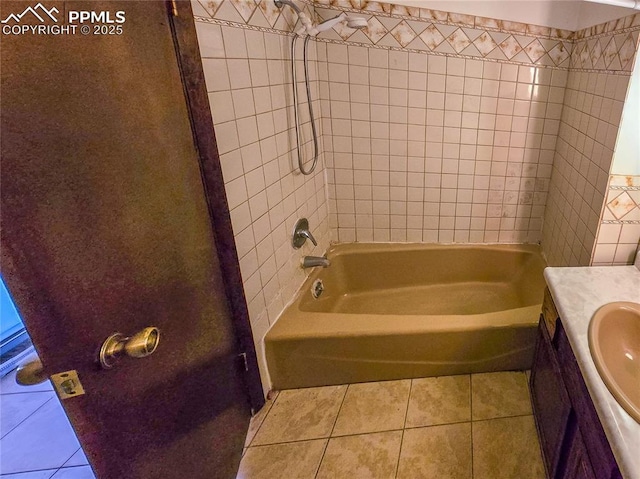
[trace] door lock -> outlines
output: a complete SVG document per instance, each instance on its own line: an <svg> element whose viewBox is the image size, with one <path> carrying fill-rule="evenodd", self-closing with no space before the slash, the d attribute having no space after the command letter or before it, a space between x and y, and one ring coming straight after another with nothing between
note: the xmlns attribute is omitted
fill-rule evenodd
<svg viewBox="0 0 640 479"><path fill-rule="evenodd" d="M160 337L160 330L156 327L148 327L130 337L126 337L120 333L115 333L108 337L103 343L100 350L99 357L100 363L103 369L111 369L119 358L123 356L128 356L134 358L141 358L151 355L157 348Z"/></svg>

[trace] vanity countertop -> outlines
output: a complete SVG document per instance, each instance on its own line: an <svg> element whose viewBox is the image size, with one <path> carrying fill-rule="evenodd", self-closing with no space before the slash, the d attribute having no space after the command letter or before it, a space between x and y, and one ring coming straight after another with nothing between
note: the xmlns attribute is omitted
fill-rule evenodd
<svg viewBox="0 0 640 479"><path fill-rule="evenodd" d="M621 472L625 479L640 479L640 425L619 405L602 380L591 357L588 341L588 328L591 319L596 310L604 304L616 301L628 301L640 303L640 270L635 266L609 266L605 267L550 267L545 269L545 277L588 389Z"/></svg>

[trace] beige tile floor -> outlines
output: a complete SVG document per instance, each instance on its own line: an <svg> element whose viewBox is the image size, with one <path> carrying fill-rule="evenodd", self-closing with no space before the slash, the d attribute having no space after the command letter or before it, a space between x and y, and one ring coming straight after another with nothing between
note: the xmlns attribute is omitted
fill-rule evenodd
<svg viewBox="0 0 640 479"><path fill-rule="evenodd" d="M526 372L491 373L333 386L283 391L276 393L253 419L247 438L245 451L237 479L281 478L296 479L390 479L394 478L409 479L431 478L446 479L541 479L545 477L529 396Z"/></svg>

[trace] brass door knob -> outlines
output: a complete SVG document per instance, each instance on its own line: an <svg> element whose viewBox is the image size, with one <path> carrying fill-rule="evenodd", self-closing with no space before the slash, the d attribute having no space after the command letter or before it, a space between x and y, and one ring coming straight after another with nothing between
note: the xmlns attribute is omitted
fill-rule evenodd
<svg viewBox="0 0 640 479"><path fill-rule="evenodd" d="M105 369L111 369L119 358L123 356L128 356L134 358L142 358L151 355L157 348L160 337L160 330L156 327L148 327L130 337L126 337L120 333L115 333L108 337L102 344L99 355L100 364Z"/></svg>

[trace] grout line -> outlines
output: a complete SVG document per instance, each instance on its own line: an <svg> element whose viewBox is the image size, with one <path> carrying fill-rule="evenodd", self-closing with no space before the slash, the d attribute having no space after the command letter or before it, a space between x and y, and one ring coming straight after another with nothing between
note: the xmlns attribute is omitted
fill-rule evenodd
<svg viewBox="0 0 640 479"><path fill-rule="evenodd" d="M70 455L59 468L60 469L65 468L65 464L82 448L80 445L80 448ZM79 466L67 466L67 468L76 467L81 467Z"/></svg>
<svg viewBox="0 0 640 479"><path fill-rule="evenodd" d="M405 429L402 429L400 446L398 454L398 457L396 462L395 471L394 477L397 478L398 477L399 469L400 462L404 438Z"/></svg>
<svg viewBox="0 0 640 479"><path fill-rule="evenodd" d="M54 393L54 396L52 397L47 400L30 414L3 435L0 439L4 439L12 432L20 426L42 408L56 397Z"/></svg>
<svg viewBox="0 0 640 479"><path fill-rule="evenodd" d="M470 422L470 448L471 468L471 478L474 478L474 457L473 450L474 452L473 433L473 422Z"/></svg>
<svg viewBox="0 0 640 479"><path fill-rule="evenodd" d="M345 392L342 399L335 418L324 448L314 476L315 479L318 474L326 452L330 440L333 436L333 432L339 416L347 394L350 385L347 385Z"/></svg>
<svg viewBox="0 0 640 479"><path fill-rule="evenodd" d="M363 432L333 436L324 436L295 440L283 441L249 446L252 448L284 444L290 444L300 442L305 442L317 440L352 437L375 434L380 434L390 432L403 431L416 429L420 429L452 425L457 425L471 423L471 421L460 421L458 422L451 422L427 425L403 428L388 429L377 431ZM521 416L510 416L505 418L526 417L531 415L525 415ZM506 419L504 418L493 418L496 419ZM489 419L484 421L492 420L494 419Z"/></svg>
<svg viewBox="0 0 640 479"><path fill-rule="evenodd" d="M91 471L91 473L94 478L96 477L92 467L88 464L83 465L67 466L62 466L54 471L54 473L48 479L52 478L58 474L58 472L83 467L89 467Z"/></svg>
<svg viewBox="0 0 640 479"><path fill-rule="evenodd" d="M4 473L1 476L3 477L9 475L19 475L27 473L48 472L52 472L52 476L49 476L49 478L53 477L56 473L62 470L78 469L84 467L92 467L88 464L80 464L82 465L64 466L50 468L38 469L31 469L19 471ZM93 474L93 468L92 471Z"/></svg>
<svg viewBox="0 0 640 479"><path fill-rule="evenodd" d="M409 393L407 401L407 405L406 405L402 431L401 436L400 447L398 453L398 457L396 462L394 478L395 476L397 478L399 472L399 468L401 456L405 430L407 429L406 421L407 421L409 405L411 400L411 394L413 387L414 378L410 379L410 384Z"/></svg>
<svg viewBox="0 0 640 479"><path fill-rule="evenodd" d="M330 438L327 438L321 455L319 460L314 474L314 478L317 478L317 474L318 475L327 449Z"/></svg>
<svg viewBox="0 0 640 479"><path fill-rule="evenodd" d="M533 416L533 412L526 414L517 414L506 416L502 416L483 419L478 419L470 421L473 423L476 422L482 422L496 420L504 419L517 418L532 416Z"/></svg>
<svg viewBox="0 0 640 479"><path fill-rule="evenodd" d="M4 473L0 476L4 477L10 475L21 475L27 473L47 472L51 472L53 474L47 479L49 479L58 472L61 468L55 467L54 468L38 469L31 469L23 471Z"/></svg>
<svg viewBox="0 0 640 479"><path fill-rule="evenodd" d="M329 439L331 438L328 436L318 437L310 438L295 440L272 443L255 445L245 449L255 449L273 446L292 444L322 440Z"/></svg>
<svg viewBox="0 0 640 479"><path fill-rule="evenodd" d="M82 450L82 449L81 445L60 467L61 468L65 467L65 466L69 461L78 451ZM66 466L69 467L76 467L74 466Z"/></svg>
<svg viewBox="0 0 640 479"><path fill-rule="evenodd" d="M48 389L46 390L21 391L13 392L4 392L0 393L0 398L4 396L13 396L23 394L28 394L45 393L50 392L55 394L55 391L52 389Z"/></svg>
<svg viewBox="0 0 640 479"><path fill-rule="evenodd" d="M468 374L469 384L469 394L470 416L470 436L471 458L471 478L474 479L474 466L473 443L473 405L472 374Z"/></svg>
<svg viewBox="0 0 640 479"><path fill-rule="evenodd" d="M249 450L248 449L253 446L252 445L255 439L258 435L262 427L266 421L270 414L277 401L280 397L281 391L279 391L275 398L268 409L262 421L258 427L253 437L247 446L242 448Z"/></svg>
<svg viewBox="0 0 640 479"><path fill-rule="evenodd" d="M336 424L344 403L346 399L346 396L350 387L351 387L351 384L347 384L347 387L344 394L339 407L333 424L330 432L329 437L333 437L333 433L335 429Z"/></svg>
<svg viewBox="0 0 640 479"><path fill-rule="evenodd" d="M413 386L413 384L414 378L410 379L410 385L408 397L407 402L405 409L405 411L403 423L403 429L407 429L407 421L409 405L411 400L411 394Z"/></svg>
<svg viewBox="0 0 640 479"><path fill-rule="evenodd" d="M470 414L470 422L473 422L473 374L468 374L469 380L469 394Z"/></svg>
<svg viewBox="0 0 640 479"><path fill-rule="evenodd" d="M414 426L405 426L404 429L407 430L418 429L430 427L436 427L450 425L464 424L472 422L473 421L467 420L462 420L458 421L454 421L441 423L422 425Z"/></svg>

